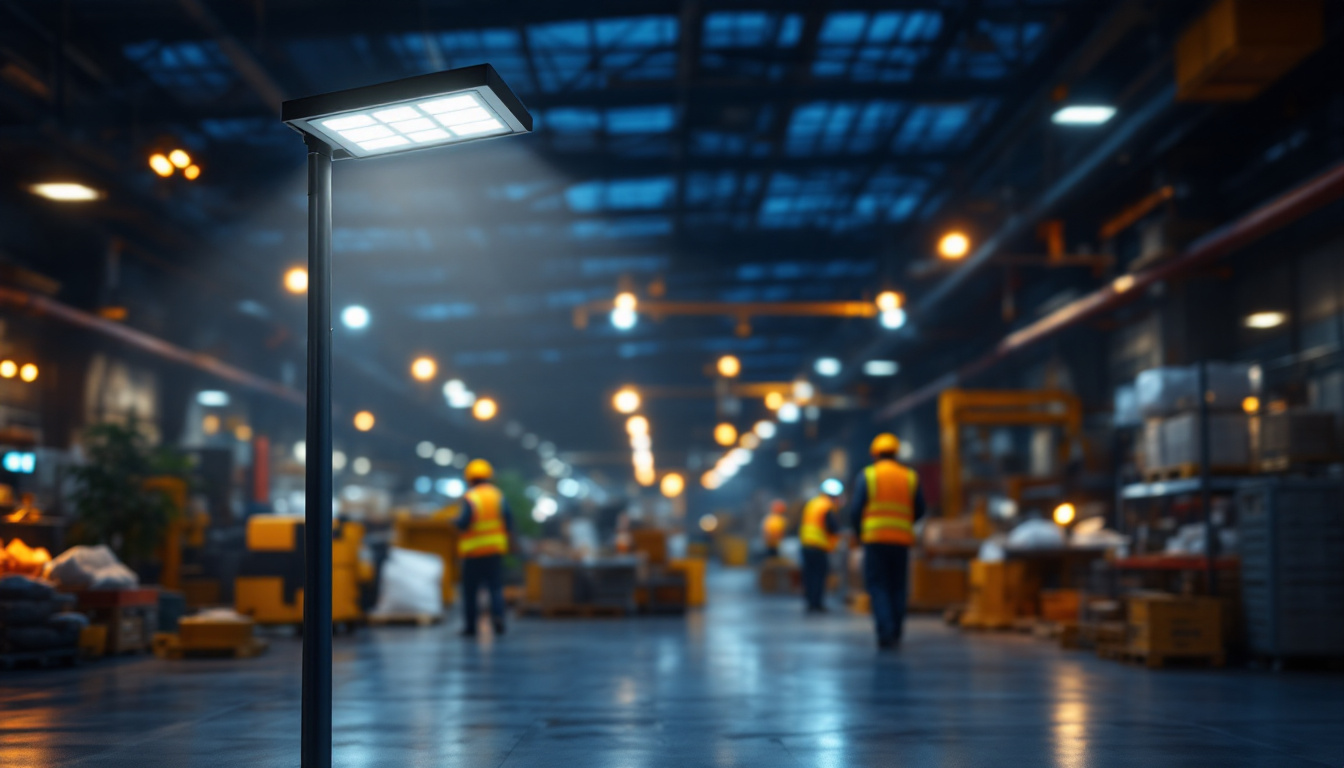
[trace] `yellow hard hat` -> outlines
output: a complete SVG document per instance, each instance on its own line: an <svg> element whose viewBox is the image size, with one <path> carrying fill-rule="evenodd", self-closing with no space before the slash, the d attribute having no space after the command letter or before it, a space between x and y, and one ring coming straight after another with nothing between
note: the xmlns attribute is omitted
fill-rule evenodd
<svg viewBox="0 0 1344 768"><path fill-rule="evenodd" d="M465 479L470 482L490 480L493 476L493 467L489 462L483 459L474 459L468 463L464 471Z"/></svg>
<svg viewBox="0 0 1344 768"><path fill-rule="evenodd" d="M890 433L883 433L875 437L870 446L870 452L874 457L884 455L894 455L899 451L900 443L899 439L894 435Z"/></svg>

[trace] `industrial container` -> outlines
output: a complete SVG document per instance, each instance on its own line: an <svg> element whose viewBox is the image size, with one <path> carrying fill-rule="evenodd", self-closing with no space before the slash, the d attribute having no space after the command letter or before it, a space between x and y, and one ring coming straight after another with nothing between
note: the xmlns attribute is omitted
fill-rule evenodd
<svg viewBox="0 0 1344 768"><path fill-rule="evenodd" d="M1277 413L1266 414L1261 419L1260 446L1260 459L1264 468L1272 470L1285 469L1298 464L1333 461L1339 457L1336 416L1333 412L1295 409Z"/></svg>
<svg viewBox="0 0 1344 768"><path fill-rule="evenodd" d="M1209 465L1218 470L1247 470L1251 464L1250 431L1250 417L1242 413L1210 413L1208 417L1209 437ZM1180 467L1200 464L1199 414L1191 412L1169 417L1162 421L1162 467Z"/></svg>
<svg viewBox="0 0 1344 768"><path fill-rule="evenodd" d="M1161 367L1142 371L1135 380L1135 389L1139 413L1146 418L1161 417L1193 410L1199 407L1198 384L1198 365ZM1245 398L1258 393L1260 380L1258 367L1242 363L1208 362L1207 368L1208 407L1215 411L1240 411Z"/></svg>
<svg viewBox="0 0 1344 768"><path fill-rule="evenodd" d="M1333 480L1264 478L1242 488L1237 497L1242 569L1242 597L1249 648L1255 654L1273 657L1344 657L1344 482Z"/></svg>

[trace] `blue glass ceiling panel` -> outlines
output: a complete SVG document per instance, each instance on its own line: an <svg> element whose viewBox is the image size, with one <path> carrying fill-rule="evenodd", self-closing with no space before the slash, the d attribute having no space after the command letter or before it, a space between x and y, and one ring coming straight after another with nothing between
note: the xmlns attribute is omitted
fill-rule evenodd
<svg viewBox="0 0 1344 768"><path fill-rule="evenodd" d="M593 181L572 185L564 194L571 211L588 213L606 210L641 210L660 209L666 207L671 200L675 190L675 182L669 175L639 179L626 179L607 181Z"/></svg>
<svg viewBox="0 0 1344 768"><path fill-rule="evenodd" d="M735 172L725 171L717 173L698 172L689 174L686 179L686 185L684 193L684 201L689 206L708 206L717 207L725 205L734 200L738 193L738 176Z"/></svg>
<svg viewBox="0 0 1344 768"><path fill-rule="evenodd" d="M847 189L856 179L855 173L844 171L816 172L806 177L782 173L772 175L757 217L758 225L764 228L792 228L815 227L829 228L848 205Z"/></svg>
<svg viewBox="0 0 1344 768"><path fill-rule="evenodd" d="M916 68L928 54L931 45L942 29L942 14L936 11L918 11L863 12L835 12L828 15L819 33L817 54L813 66L813 75L819 78L842 78L857 82L895 82L911 80Z"/></svg>
<svg viewBox="0 0 1344 768"><path fill-rule="evenodd" d="M166 43L149 41L125 46L122 53L135 64L153 81L182 103L197 104L211 101L225 94L236 80L232 66L214 41Z"/></svg>
<svg viewBox="0 0 1344 768"><path fill-rule="evenodd" d="M881 100L865 102L813 102L799 106L791 116L785 137L785 151L792 156L802 156L868 153L878 148L885 138L892 132L909 110L908 106L901 102Z"/></svg>
<svg viewBox="0 0 1344 768"><path fill-rule="evenodd" d="M1040 22L1027 22L1016 24L981 19L977 22L968 44L949 51L944 63L944 74L988 80L1002 79L1034 60L1044 45L1046 25Z"/></svg>
<svg viewBox="0 0 1344 768"><path fill-rule="evenodd" d="M527 33L541 91L550 92L601 88L621 81L671 80L676 74L676 43L678 36L678 19L669 15L611 19L565 21L528 26Z"/></svg>
<svg viewBox="0 0 1344 768"><path fill-rule="evenodd" d="M667 269L669 265L669 258L662 256L632 256L630 257L589 257L581 259L579 272L585 277L607 277L615 275L630 273L656 273Z"/></svg>
<svg viewBox="0 0 1344 768"><path fill-rule="evenodd" d="M640 238L664 236L672 232L672 222L667 216L642 216L616 220L589 219L577 221L570 225L571 236L578 240Z"/></svg>
<svg viewBox="0 0 1344 768"><path fill-rule="evenodd" d="M920 105L912 109L893 141L892 148L899 153L908 154L944 152L964 146L993 111L997 104L993 99L952 104L934 104Z"/></svg>
<svg viewBox="0 0 1344 768"><path fill-rule="evenodd" d="M478 309L474 303L466 302L438 302L409 307L409 314L416 320L430 322L439 322L456 319L470 318L476 316Z"/></svg>
<svg viewBox="0 0 1344 768"><path fill-rule="evenodd" d="M488 62L498 71L510 88L519 93L527 93L535 90L527 60L523 51L521 37L517 31L507 28L484 29L391 35L386 38L388 46L407 69L417 72L428 72L467 66Z"/></svg>
<svg viewBox="0 0 1344 768"><path fill-rule="evenodd" d="M795 13L782 14L758 11L734 11L730 12L716 12L706 15L703 25L702 47L706 49L755 48L770 47L788 48L797 45L801 34L801 16Z"/></svg>

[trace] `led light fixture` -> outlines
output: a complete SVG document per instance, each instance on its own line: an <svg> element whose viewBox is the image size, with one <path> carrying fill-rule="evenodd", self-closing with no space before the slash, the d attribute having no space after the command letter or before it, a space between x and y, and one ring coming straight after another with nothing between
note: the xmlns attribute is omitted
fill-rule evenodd
<svg viewBox="0 0 1344 768"><path fill-rule="evenodd" d="M354 330L360 330L364 329L369 325L370 317L369 311L365 307L358 305L353 305L345 307L341 314L342 323L349 329Z"/></svg>
<svg viewBox="0 0 1344 768"><path fill-rule="evenodd" d="M1108 121L1115 115L1116 111L1115 107L1104 105L1074 105L1062 107L1052 115L1052 122L1059 125L1099 125Z"/></svg>
<svg viewBox="0 0 1344 768"><path fill-rule="evenodd" d="M532 116L489 64L430 74L290 101L283 105L282 120L293 129L316 137L354 158L383 155L532 131Z"/></svg>
<svg viewBox="0 0 1344 768"><path fill-rule="evenodd" d="M838 359L831 357L824 357L817 360L814 365L814 370L820 375L830 377L838 375L841 371L842 365Z"/></svg>
<svg viewBox="0 0 1344 768"><path fill-rule="evenodd" d="M1270 329L1285 324L1287 317L1286 313L1278 311L1262 311L1250 314L1244 318L1244 325L1249 328L1256 329Z"/></svg>
<svg viewBox="0 0 1344 768"><path fill-rule="evenodd" d="M34 184L29 187L30 192L41 197L58 202L86 202L100 199L104 195L100 191L80 183L70 182L48 182Z"/></svg>
<svg viewBox="0 0 1344 768"><path fill-rule="evenodd" d="M884 360L871 360L864 363L863 370L866 375L873 377L887 377L896 375L899 370L899 365L896 361Z"/></svg>
<svg viewBox="0 0 1344 768"><path fill-rule="evenodd" d="M230 398L227 392L216 390L203 390L197 393L196 399L199 404L206 407L221 407L226 406L230 403Z"/></svg>

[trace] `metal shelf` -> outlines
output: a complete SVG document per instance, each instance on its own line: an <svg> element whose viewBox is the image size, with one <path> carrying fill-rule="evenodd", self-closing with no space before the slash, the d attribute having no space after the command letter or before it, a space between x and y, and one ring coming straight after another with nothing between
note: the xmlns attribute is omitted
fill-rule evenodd
<svg viewBox="0 0 1344 768"><path fill-rule="evenodd" d="M1161 498L1187 494L1198 493L1202 490L1200 477L1193 477L1164 481L1128 484L1121 488L1121 499L1128 500ZM1213 476L1209 478L1208 489L1212 492L1234 492L1254 478L1242 477Z"/></svg>

